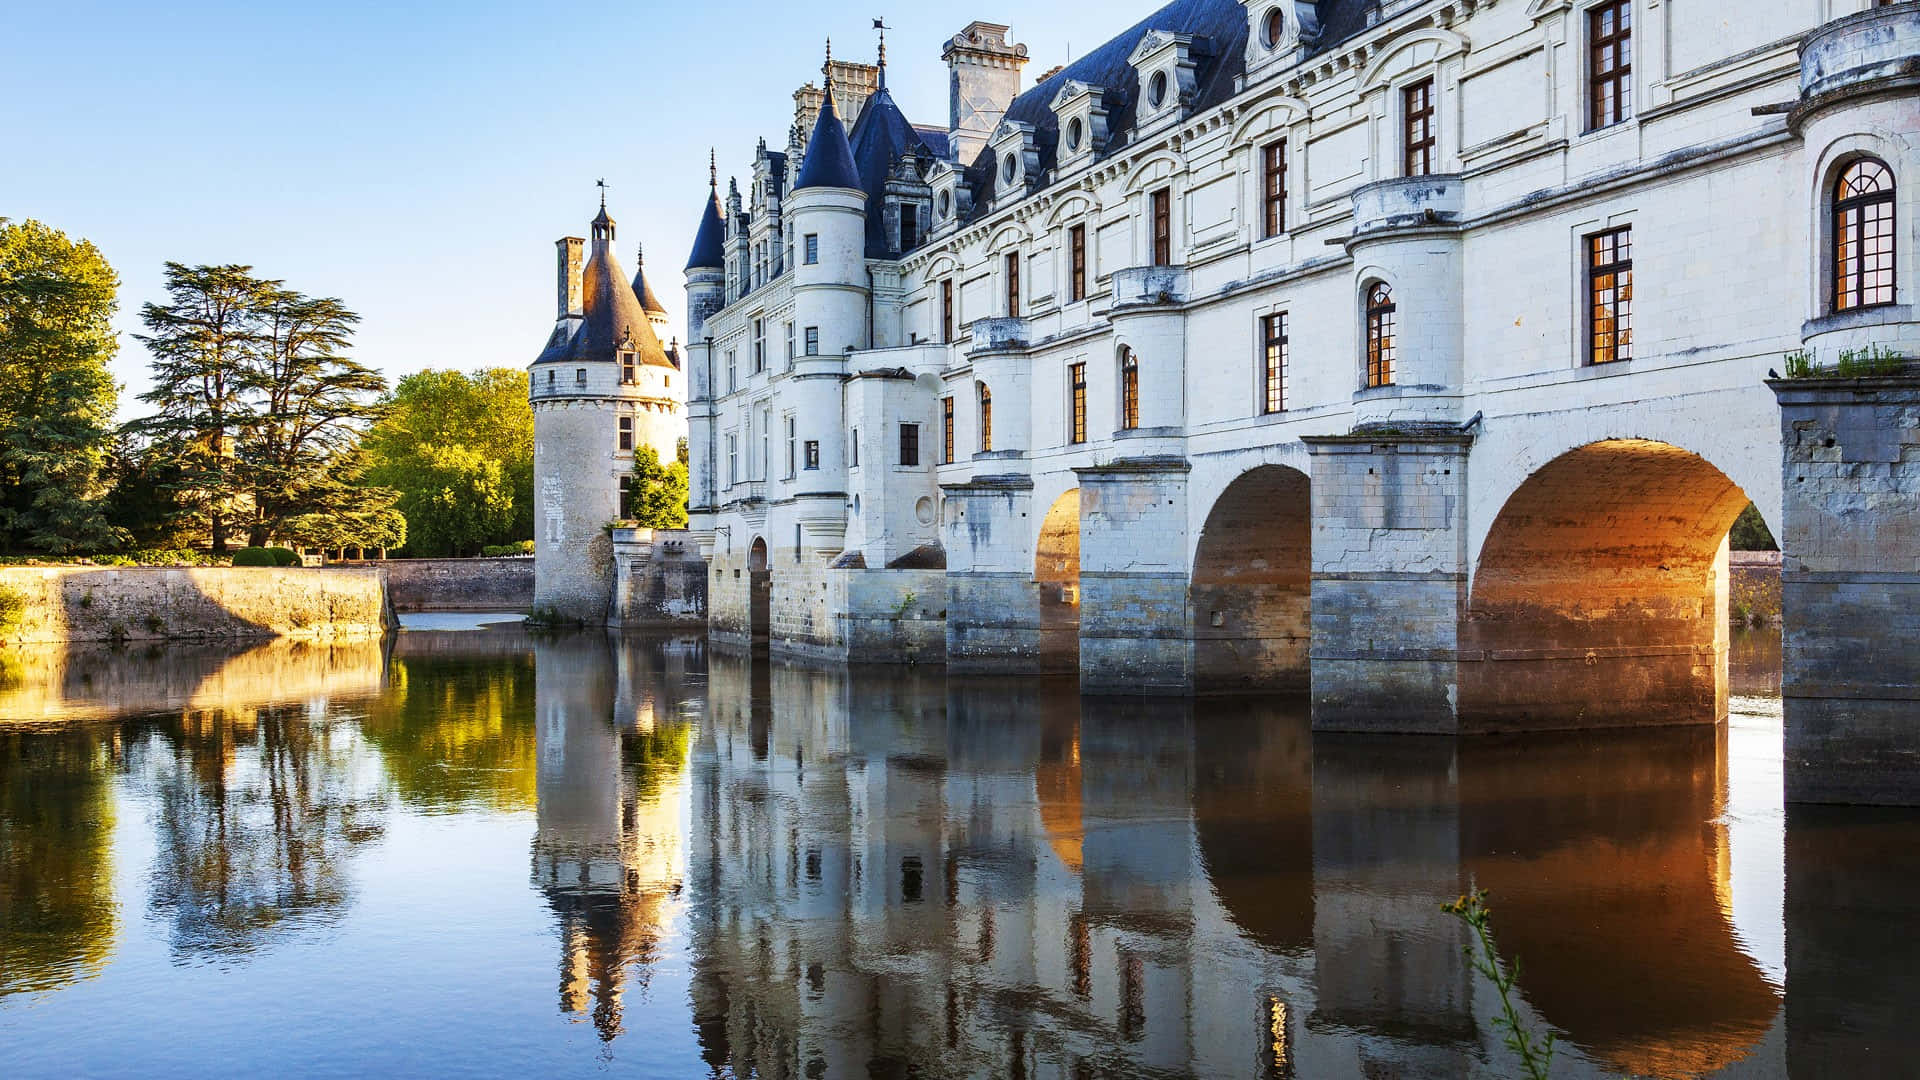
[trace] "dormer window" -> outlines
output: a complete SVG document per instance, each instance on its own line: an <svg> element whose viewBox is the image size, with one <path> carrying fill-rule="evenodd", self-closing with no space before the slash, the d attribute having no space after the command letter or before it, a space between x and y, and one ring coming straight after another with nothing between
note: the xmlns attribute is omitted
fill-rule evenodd
<svg viewBox="0 0 1920 1080"><path fill-rule="evenodd" d="M1003 159L1001 172L1003 181L1009 184L1013 182L1018 173L1018 159L1016 155L1009 153Z"/></svg>
<svg viewBox="0 0 1920 1080"><path fill-rule="evenodd" d="M1129 56L1146 110L1146 128L1151 129L1175 122L1195 100L1199 90L1198 67L1207 50L1207 40L1193 35L1150 29Z"/></svg>
<svg viewBox="0 0 1920 1080"><path fill-rule="evenodd" d="M952 214L952 197L950 192L942 191L939 195L937 202L939 219L945 222Z"/></svg>

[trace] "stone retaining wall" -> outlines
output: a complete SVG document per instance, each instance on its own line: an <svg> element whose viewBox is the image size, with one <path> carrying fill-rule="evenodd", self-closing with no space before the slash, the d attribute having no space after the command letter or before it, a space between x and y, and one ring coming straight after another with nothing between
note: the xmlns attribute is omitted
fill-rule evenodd
<svg viewBox="0 0 1920 1080"><path fill-rule="evenodd" d="M333 568L379 569L386 573L390 598L396 612L438 611L530 612L533 604L535 560L528 556L516 557L448 559L408 559L337 563Z"/></svg>
<svg viewBox="0 0 1920 1080"><path fill-rule="evenodd" d="M15 594L24 602L22 614L13 626L0 626L0 640L9 643L184 639L294 638L310 640L379 636L394 624L392 610L387 603L383 571L374 569L240 568L108 568L72 567L0 567L0 595Z"/></svg>

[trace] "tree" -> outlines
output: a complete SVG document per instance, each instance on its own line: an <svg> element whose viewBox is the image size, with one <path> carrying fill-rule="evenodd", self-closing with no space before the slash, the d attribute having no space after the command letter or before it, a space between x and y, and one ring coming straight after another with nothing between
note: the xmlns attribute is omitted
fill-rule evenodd
<svg viewBox="0 0 1920 1080"><path fill-rule="evenodd" d="M311 298L283 288L270 288L256 314L260 322L259 352L244 374L246 392L256 402L239 447L251 494L250 545L263 546L296 516L333 512L348 517L370 513L356 475L342 477L338 465L356 446L361 433L378 412L375 400L386 388L385 378L343 355L359 317L335 298Z"/></svg>
<svg viewBox="0 0 1920 1080"><path fill-rule="evenodd" d="M630 516L640 527L662 529L686 528L688 520L689 478L685 440L680 445L675 464L662 466L657 451L648 445L636 448L629 490Z"/></svg>
<svg viewBox="0 0 1920 1080"><path fill-rule="evenodd" d="M166 266L167 305L144 304L141 318L149 334L136 336L152 353L153 388L140 398L157 409L156 414L136 422L133 429L175 449L180 473L175 490L183 505L205 523L215 553L225 553L233 520L247 512L240 499L247 488L236 450L252 412L245 396L252 382L250 368L263 346L259 313L268 302L273 284L251 276L251 266L187 266L169 261Z"/></svg>
<svg viewBox="0 0 1920 1080"><path fill-rule="evenodd" d="M533 536L533 425L525 373L509 369L485 369L467 373L439 370L422 371L402 378L383 402L383 412L361 443L369 463L367 481L401 491L399 506L409 520L408 554L429 556L472 553L487 545L510 543ZM477 513L446 498L446 491L468 485L492 498L497 494L505 499L505 514L492 505ZM480 476L473 462L493 462L498 472Z"/></svg>
<svg viewBox="0 0 1920 1080"><path fill-rule="evenodd" d="M0 217L0 549L26 548L56 554L113 547L117 539L105 516L106 470L114 433L112 419L118 390L107 368L118 347L110 321L116 309L117 276L91 242L71 242L63 233L31 220L15 225Z"/></svg>

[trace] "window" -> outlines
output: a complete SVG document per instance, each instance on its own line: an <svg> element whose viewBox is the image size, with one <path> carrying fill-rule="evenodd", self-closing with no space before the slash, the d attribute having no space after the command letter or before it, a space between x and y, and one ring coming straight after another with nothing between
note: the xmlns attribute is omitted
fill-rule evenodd
<svg viewBox="0 0 1920 1080"><path fill-rule="evenodd" d="M804 329L804 353L808 356L814 356L819 355L820 349L819 328L810 326Z"/></svg>
<svg viewBox="0 0 1920 1080"><path fill-rule="evenodd" d="M1149 101L1151 106L1158 110L1164 103L1167 93L1168 82L1165 71L1155 73L1150 80L1149 89Z"/></svg>
<svg viewBox="0 0 1920 1080"><path fill-rule="evenodd" d="M1395 351L1395 304L1388 284L1377 282L1368 289L1366 313L1366 385L1371 388L1393 384Z"/></svg>
<svg viewBox="0 0 1920 1080"><path fill-rule="evenodd" d="M1172 264L1171 241L1171 193L1169 188L1163 188L1151 193L1152 234L1152 264L1156 266L1167 266Z"/></svg>
<svg viewBox="0 0 1920 1080"><path fill-rule="evenodd" d="M1263 235L1267 238L1279 236L1286 228L1285 204L1286 198L1287 163L1286 158L1287 144L1285 139L1268 144L1263 150Z"/></svg>
<svg viewBox="0 0 1920 1080"><path fill-rule="evenodd" d="M952 464L955 459L955 399L951 396L942 397L942 464Z"/></svg>
<svg viewBox="0 0 1920 1080"><path fill-rule="evenodd" d="M952 279L946 279L941 282L942 343L951 343L954 338L954 288Z"/></svg>
<svg viewBox="0 0 1920 1080"><path fill-rule="evenodd" d="M1272 50L1278 47L1284 36L1284 17L1280 9L1276 7L1269 10L1264 20L1262 39L1267 49Z"/></svg>
<svg viewBox="0 0 1920 1080"><path fill-rule="evenodd" d="M635 355L631 353L622 352L620 358L622 375L621 380L623 384L631 385L637 382L637 375Z"/></svg>
<svg viewBox="0 0 1920 1080"><path fill-rule="evenodd" d="M789 321L785 325L785 355L790 369L796 354L795 335L795 328L793 323Z"/></svg>
<svg viewBox="0 0 1920 1080"><path fill-rule="evenodd" d="M1285 408L1285 384L1289 360L1289 345L1286 313L1278 312L1262 316L1260 320L1263 371L1262 375L1263 395L1261 412L1265 414L1281 413Z"/></svg>
<svg viewBox="0 0 1920 1080"><path fill-rule="evenodd" d="M860 463L859 446L860 448L859 428L853 428L850 433L849 446L850 458L849 467L857 468Z"/></svg>
<svg viewBox="0 0 1920 1080"><path fill-rule="evenodd" d="M753 370L755 374L765 372L765 358L764 320L756 319L753 323Z"/></svg>
<svg viewBox="0 0 1920 1080"><path fill-rule="evenodd" d="M899 425L899 464L903 466L919 466L919 424L903 423Z"/></svg>
<svg viewBox="0 0 1920 1080"><path fill-rule="evenodd" d="M1433 171L1435 145L1435 113L1433 97L1433 80L1429 78L1406 87L1402 90L1404 125L1404 175L1409 177L1430 175Z"/></svg>
<svg viewBox="0 0 1920 1080"><path fill-rule="evenodd" d="M629 416L622 416L617 419L618 429L618 449L622 451L631 451L633 447L633 418Z"/></svg>
<svg viewBox="0 0 1920 1080"><path fill-rule="evenodd" d="M726 351L726 365L729 393L738 389L737 376L736 351L731 349Z"/></svg>
<svg viewBox="0 0 1920 1080"><path fill-rule="evenodd" d="M1139 372L1136 354L1130 348L1122 347L1120 356L1119 379L1121 392L1120 409L1120 429L1133 430L1140 426Z"/></svg>
<svg viewBox="0 0 1920 1080"><path fill-rule="evenodd" d="M1021 288L1020 277L1021 255L1017 252L1011 252L1004 256L1007 311L1008 317L1018 317L1020 313Z"/></svg>
<svg viewBox="0 0 1920 1080"><path fill-rule="evenodd" d="M1086 443L1086 395L1087 387L1084 361L1069 366L1070 424L1069 442L1075 444Z"/></svg>
<svg viewBox="0 0 1920 1080"><path fill-rule="evenodd" d="M633 505L632 478L629 474L618 477L618 508L617 517L621 520L630 520L634 518Z"/></svg>
<svg viewBox="0 0 1920 1080"><path fill-rule="evenodd" d="M805 263L810 265L819 263L819 239L817 234L805 234L804 239Z"/></svg>
<svg viewBox="0 0 1920 1080"><path fill-rule="evenodd" d="M809 440L804 443L804 468L809 471L818 470L820 466L820 443L816 440Z"/></svg>
<svg viewBox="0 0 1920 1080"><path fill-rule="evenodd" d="M547 372L547 385L550 392L555 388L556 377L557 371L550 369Z"/></svg>
<svg viewBox="0 0 1920 1080"><path fill-rule="evenodd" d="M1084 300L1086 296L1086 228L1084 224L1076 224L1069 229L1069 287L1070 301L1075 302Z"/></svg>
<svg viewBox="0 0 1920 1080"><path fill-rule="evenodd" d="M1606 0L1588 10L1589 62L1589 130L1600 129L1631 117L1631 0Z"/></svg>
<svg viewBox="0 0 1920 1080"><path fill-rule="evenodd" d="M584 388L587 384L587 369L583 368L576 368L576 387Z"/></svg>
<svg viewBox="0 0 1920 1080"><path fill-rule="evenodd" d="M978 385L979 429L979 450L983 453L992 451L992 400L989 388L983 383Z"/></svg>
<svg viewBox="0 0 1920 1080"><path fill-rule="evenodd" d="M790 415L784 418L786 463L786 475L789 479L796 475L797 455L796 428L796 418Z"/></svg>
<svg viewBox="0 0 1920 1080"><path fill-rule="evenodd" d="M1598 364L1629 360L1632 356L1632 248L1630 227L1622 227L1586 237L1589 347L1588 362Z"/></svg>
<svg viewBox="0 0 1920 1080"><path fill-rule="evenodd" d="M1833 193L1833 216L1834 312L1895 302L1895 186L1893 174L1883 162L1865 157L1848 165L1841 173Z"/></svg>
<svg viewBox="0 0 1920 1080"><path fill-rule="evenodd" d="M728 470L729 486L739 483L738 436L730 433L727 437Z"/></svg>
<svg viewBox="0 0 1920 1080"><path fill-rule="evenodd" d="M909 251L918 244L919 232L919 211L917 205L905 205L900 208L900 250L904 252Z"/></svg>

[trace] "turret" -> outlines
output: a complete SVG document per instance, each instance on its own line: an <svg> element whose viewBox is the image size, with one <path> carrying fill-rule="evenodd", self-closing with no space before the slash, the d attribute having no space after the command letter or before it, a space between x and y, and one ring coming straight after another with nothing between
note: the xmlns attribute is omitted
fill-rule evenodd
<svg viewBox="0 0 1920 1080"><path fill-rule="evenodd" d="M711 529L710 509L716 504L713 400L718 391L713 382L712 345L706 322L725 305L724 226L717 186L717 166L710 154L710 191L697 229L695 242L685 267L688 323L684 366L691 383L688 418L690 447L699 448L691 455L693 472L690 476L690 525L697 533Z"/></svg>

